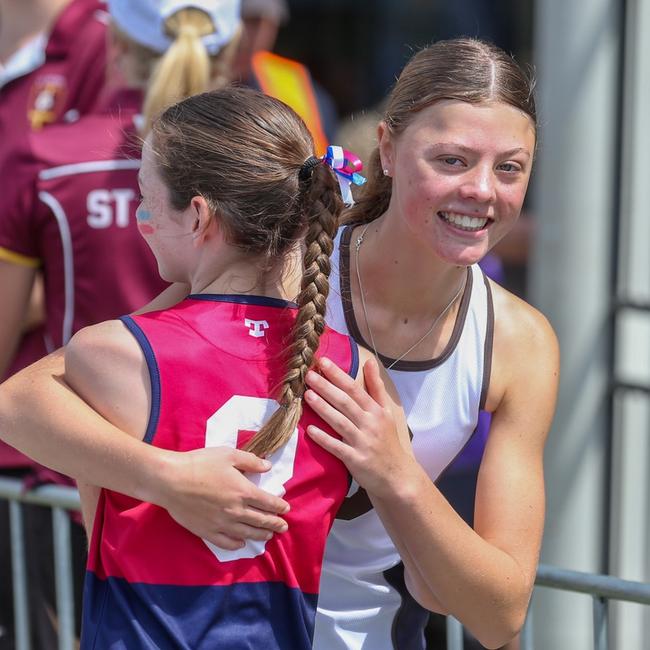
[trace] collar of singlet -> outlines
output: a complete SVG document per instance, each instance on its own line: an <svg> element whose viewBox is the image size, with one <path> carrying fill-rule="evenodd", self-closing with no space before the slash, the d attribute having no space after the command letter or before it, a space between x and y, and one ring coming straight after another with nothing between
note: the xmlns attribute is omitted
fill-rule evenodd
<svg viewBox="0 0 650 650"><path fill-rule="evenodd" d="M278 298L254 295L234 294L191 294L187 296L188 299L219 302L226 302L240 304L262 306L286 308L298 308L298 305L294 302Z"/></svg>

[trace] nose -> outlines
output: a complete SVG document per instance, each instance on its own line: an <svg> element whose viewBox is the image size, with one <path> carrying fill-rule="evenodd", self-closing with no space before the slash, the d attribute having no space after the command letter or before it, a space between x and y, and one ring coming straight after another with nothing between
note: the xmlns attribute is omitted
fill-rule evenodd
<svg viewBox="0 0 650 650"><path fill-rule="evenodd" d="M496 183L493 171L491 167L486 165L482 165L469 169L464 175L460 191L462 198L474 200L483 203L488 203L493 202L496 198Z"/></svg>

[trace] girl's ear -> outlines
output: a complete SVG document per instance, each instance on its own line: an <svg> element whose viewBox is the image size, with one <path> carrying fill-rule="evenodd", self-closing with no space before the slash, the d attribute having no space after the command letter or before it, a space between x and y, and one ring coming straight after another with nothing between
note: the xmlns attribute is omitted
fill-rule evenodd
<svg viewBox="0 0 650 650"><path fill-rule="evenodd" d="M389 128L384 121L378 123L377 134L378 144L382 169L386 175L391 176L393 175L393 139Z"/></svg>
<svg viewBox="0 0 650 650"><path fill-rule="evenodd" d="M214 236L219 231L217 219L203 196L197 195L192 198L190 204L189 209L191 221L191 231L194 245L198 246L204 243Z"/></svg>

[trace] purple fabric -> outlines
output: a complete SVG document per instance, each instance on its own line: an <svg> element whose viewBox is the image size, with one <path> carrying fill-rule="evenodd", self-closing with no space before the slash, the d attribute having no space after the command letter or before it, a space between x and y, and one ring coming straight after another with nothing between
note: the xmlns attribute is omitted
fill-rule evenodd
<svg viewBox="0 0 650 650"><path fill-rule="evenodd" d="M475 431L468 443L454 461L447 471L451 474L465 472L474 468L477 468L480 464L490 428L491 417L488 412L480 411L477 426ZM489 253L480 261L479 265L488 277L497 282L502 282L504 278L504 272L501 260L495 254Z"/></svg>

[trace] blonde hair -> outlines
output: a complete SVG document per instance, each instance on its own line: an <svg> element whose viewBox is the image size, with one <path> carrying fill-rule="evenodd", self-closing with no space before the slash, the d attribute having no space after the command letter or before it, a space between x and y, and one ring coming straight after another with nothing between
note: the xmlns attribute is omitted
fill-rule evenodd
<svg viewBox="0 0 650 650"><path fill-rule="evenodd" d="M299 172L314 152L313 139L303 121L284 103L252 89L229 87L214 92L193 96L169 108L153 123L152 142L157 155L159 170L167 188L172 206L179 210L185 209L195 195L203 196L216 216L230 244L268 264L275 264L300 242L304 247L301 291L297 299L298 311L283 357L285 361L283 376L272 379L278 383L273 389L280 406L245 448L261 456L269 455L288 441L300 419L306 374L313 362L325 324L326 301L329 289L330 259L342 204L335 175L326 164L316 164L309 177L301 178Z"/></svg>
<svg viewBox="0 0 650 650"><path fill-rule="evenodd" d="M165 22L166 34L174 40L165 53L161 55L133 40L114 25L113 29L117 38L128 45L133 55L133 73L135 82L146 88L143 105L144 133L148 132L155 117L169 106L192 95L223 87L230 82L233 60L239 43L240 31L214 56L209 55L200 38L215 31L209 14L197 8L184 8L169 16Z"/></svg>

